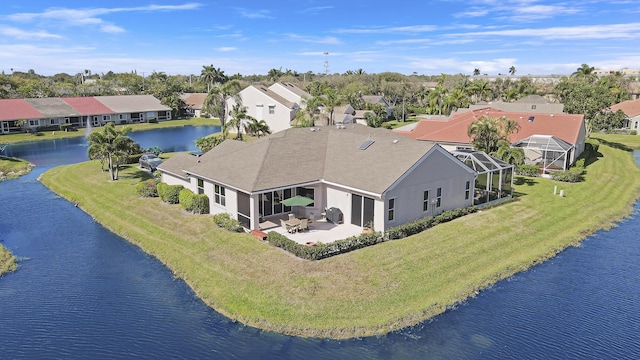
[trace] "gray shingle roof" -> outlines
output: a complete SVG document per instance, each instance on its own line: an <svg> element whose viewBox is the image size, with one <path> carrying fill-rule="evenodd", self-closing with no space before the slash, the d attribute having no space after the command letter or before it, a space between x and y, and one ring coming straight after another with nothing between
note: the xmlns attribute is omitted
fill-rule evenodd
<svg viewBox="0 0 640 360"><path fill-rule="evenodd" d="M79 112L61 98L34 98L30 99L24 99L46 117L58 117L81 116L80 112Z"/></svg>
<svg viewBox="0 0 640 360"><path fill-rule="evenodd" d="M340 129L336 127L304 128L293 128L247 143L231 140L227 140L202 156L199 163L194 165L183 162L182 158L171 158L160 167L182 168L189 173L221 184L248 192L256 192L314 182L324 181L375 193L380 195L391 186L429 151L434 146L433 142L417 141L403 137L386 129L376 129L356 124L352 124ZM363 142L370 139L375 141L365 150L359 149Z"/></svg>
<svg viewBox="0 0 640 360"><path fill-rule="evenodd" d="M121 96L98 96L93 97L112 110L117 113L137 112L154 111L167 111L172 109L165 105L164 105L157 99L151 95L123 95Z"/></svg>

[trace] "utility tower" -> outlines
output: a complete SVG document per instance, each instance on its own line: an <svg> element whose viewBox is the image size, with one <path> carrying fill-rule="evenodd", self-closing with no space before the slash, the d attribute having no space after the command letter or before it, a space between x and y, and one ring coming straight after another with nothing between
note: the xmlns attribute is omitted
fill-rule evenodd
<svg viewBox="0 0 640 360"><path fill-rule="evenodd" d="M324 52L325 58L324 66L325 70L325 75L328 75L329 64L328 59L329 52Z"/></svg>

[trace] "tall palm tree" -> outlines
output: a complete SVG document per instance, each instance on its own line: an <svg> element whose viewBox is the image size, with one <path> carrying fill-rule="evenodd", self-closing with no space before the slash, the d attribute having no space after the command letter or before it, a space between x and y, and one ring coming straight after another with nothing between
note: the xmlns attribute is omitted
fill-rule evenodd
<svg viewBox="0 0 640 360"><path fill-rule="evenodd" d="M111 181L118 180L118 176L119 166L125 162L127 157L140 147L130 138L126 136L130 128L117 129L113 122L109 122L99 131L94 131L87 137L89 144L88 153L90 159L96 159L101 161L103 171L105 161L109 171Z"/></svg>
<svg viewBox="0 0 640 360"><path fill-rule="evenodd" d="M215 115L219 118L223 127L225 126L226 118L228 112L227 109L227 100L228 100L237 96L241 89L241 83L237 80L233 80L223 84L219 84L213 87L209 92L203 104L203 110L208 113Z"/></svg>
<svg viewBox="0 0 640 360"><path fill-rule="evenodd" d="M479 68L475 68L473 72L473 75L476 76L480 75L481 72Z"/></svg>
<svg viewBox="0 0 640 360"><path fill-rule="evenodd" d="M243 140L242 130L246 122L256 120L247 114L247 107L243 106L241 102L237 102L232 108L229 121L224 125L223 130L224 138L226 138L230 129L234 127L236 128L236 139Z"/></svg>
<svg viewBox="0 0 640 360"><path fill-rule="evenodd" d="M332 88L327 88L324 92L323 96L321 97L322 105L324 105L325 111L329 113L328 124L326 125L333 125L334 121L333 117L335 108L345 103L344 97L336 90Z"/></svg>
<svg viewBox="0 0 640 360"><path fill-rule="evenodd" d="M484 101L492 91L488 81L484 79L480 79L472 82L470 88L470 89L474 94L474 103L478 103L480 101Z"/></svg>
<svg viewBox="0 0 640 360"><path fill-rule="evenodd" d="M221 84L225 82L226 78L223 71L219 68L216 68L212 65L207 66L205 65L201 71L201 78L207 85L207 92L210 92L212 85L217 84Z"/></svg>
<svg viewBox="0 0 640 360"><path fill-rule="evenodd" d="M260 137L265 136L272 133L267 123L263 120L259 120L252 118L245 127L245 132L254 136Z"/></svg>
<svg viewBox="0 0 640 360"><path fill-rule="evenodd" d="M510 142L510 136L513 134L518 132L521 128L518 122L509 118L503 117L500 122L500 137L504 140Z"/></svg>
<svg viewBox="0 0 640 360"><path fill-rule="evenodd" d="M509 74L513 76L516 72L516 70L515 66L511 66L509 69Z"/></svg>
<svg viewBox="0 0 640 360"><path fill-rule="evenodd" d="M468 135L471 139L476 149L489 153L493 152L497 149L497 145L500 138L500 128L498 119L484 116L478 120L471 123L468 128Z"/></svg>
<svg viewBox="0 0 640 360"><path fill-rule="evenodd" d="M597 75L594 72L595 68L591 67L587 64L582 64L579 68L575 69L577 70L571 74L571 77L581 79L593 81L593 80L597 79Z"/></svg>

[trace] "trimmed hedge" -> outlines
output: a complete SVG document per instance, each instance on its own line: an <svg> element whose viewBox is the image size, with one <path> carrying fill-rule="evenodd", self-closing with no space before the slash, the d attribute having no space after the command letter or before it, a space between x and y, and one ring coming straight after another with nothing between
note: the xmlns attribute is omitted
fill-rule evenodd
<svg viewBox="0 0 640 360"><path fill-rule="evenodd" d="M77 131L75 124L67 123L63 124L62 123L59 127L61 131L69 132L72 131Z"/></svg>
<svg viewBox="0 0 640 360"><path fill-rule="evenodd" d="M180 191L185 188L181 185L168 185L165 183L158 183L157 188L158 194L162 201L171 204L179 204L179 197Z"/></svg>
<svg viewBox="0 0 640 360"><path fill-rule="evenodd" d="M520 165L516 165L515 169L515 173L518 175L533 177L537 177L538 173L539 167L535 165L526 165L522 164Z"/></svg>
<svg viewBox="0 0 640 360"><path fill-rule="evenodd" d="M384 233L378 232L363 234L345 239L326 244L318 244L311 246L300 244L279 233L272 231L267 234L267 241L271 244L287 251L298 257L309 260L318 260L345 253L387 241L399 239L416 234L438 224L450 221L454 219L477 211L477 207L473 206L472 207L447 211L434 217L427 217L404 224L388 230Z"/></svg>
<svg viewBox="0 0 640 360"><path fill-rule="evenodd" d="M216 225L227 230L234 232L240 232L244 231L243 227L239 221L231 218L230 214L226 213L221 213L213 215L213 220Z"/></svg>
<svg viewBox="0 0 640 360"><path fill-rule="evenodd" d="M182 207L187 211L192 212L198 214L207 214L209 211L209 199L206 195L202 194L194 194L191 190L187 189L182 189L179 194L179 202Z"/></svg>
<svg viewBox="0 0 640 360"><path fill-rule="evenodd" d="M557 181L564 182L568 182L572 183L582 181L584 172L584 168L580 167L574 167L568 170L554 171L550 173L552 179Z"/></svg>
<svg viewBox="0 0 640 360"><path fill-rule="evenodd" d="M157 187L158 183L157 181L152 179L153 180L147 180L138 184L136 187L136 190L139 195L143 197L158 197L158 192Z"/></svg>

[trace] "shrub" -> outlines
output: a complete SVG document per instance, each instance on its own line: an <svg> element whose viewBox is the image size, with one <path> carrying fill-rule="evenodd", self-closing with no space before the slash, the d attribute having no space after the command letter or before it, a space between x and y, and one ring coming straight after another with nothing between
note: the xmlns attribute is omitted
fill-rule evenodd
<svg viewBox="0 0 640 360"><path fill-rule="evenodd" d="M570 182L572 183L581 181L584 173L584 168L575 167L568 170L556 171L552 171L550 174L552 179L557 181L566 182Z"/></svg>
<svg viewBox="0 0 640 360"><path fill-rule="evenodd" d="M158 185L157 181L153 180L146 180L146 181L139 183L136 187L137 194L143 197L158 197L158 193L157 186Z"/></svg>
<svg viewBox="0 0 640 360"><path fill-rule="evenodd" d="M583 169L585 168L585 158L580 158L574 163L573 167Z"/></svg>
<svg viewBox="0 0 640 360"><path fill-rule="evenodd" d="M184 188L182 185L168 185L165 183L159 183L157 187L158 194L162 201L172 204L179 204L179 195L180 191Z"/></svg>
<svg viewBox="0 0 640 360"><path fill-rule="evenodd" d="M271 244L287 251L298 257L309 260L318 260L345 253L390 240L400 239L423 231L439 223L443 223L454 219L477 211L477 207L473 206L468 208L446 211L435 217L426 217L388 230L383 234L379 232L364 234L337 241L327 244L318 244L314 246L308 246L297 243L283 235L274 231L267 233L267 241Z"/></svg>
<svg viewBox="0 0 640 360"><path fill-rule="evenodd" d="M196 194L193 198L193 207L192 211L197 214L208 214L209 212L209 197L204 194Z"/></svg>
<svg viewBox="0 0 640 360"><path fill-rule="evenodd" d="M147 121L147 123L157 123L157 119L155 118L148 118Z"/></svg>
<svg viewBox="0 0 640 360"><path fill-rule="evenodd" d="M227 213L221 213L213 215L213 220L216 225L227 230L234 232L242 232L243 228L239 221L231 218L231 216Z"/></svg>
<svg viewBox="0 0 640 360"><path fill-rule="evenodd" d="M534 177L538 176L538 170L539 170L538 166L534 165L528 165L520 164L522 165L517 165L515 169L516 174L519 175L525 176Z"/></svg>
<svg viewBox="0 0 640 360"><path fill-rule="evenodd" d="M187 189L182 189L179 193L179 202L181 206L181 207L187 211L192 212L193 210L193 199L195 195L191 190Z"/></svg>

